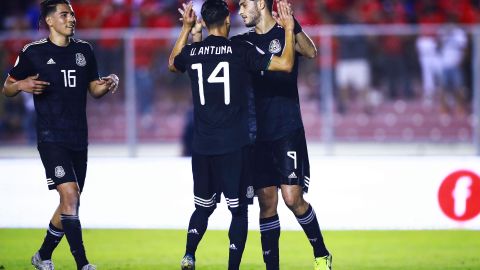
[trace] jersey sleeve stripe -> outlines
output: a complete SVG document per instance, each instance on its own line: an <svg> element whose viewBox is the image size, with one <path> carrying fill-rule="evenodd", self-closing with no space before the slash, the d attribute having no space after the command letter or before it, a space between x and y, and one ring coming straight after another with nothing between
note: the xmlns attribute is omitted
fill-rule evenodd
<svg viewBox="0 0 480 270"><path fill-rule="evenodd" d="M93 49L92 45L88 42L80 39L73 39L72 37L72 40L76 43L80 43L87 44L93 51Z"/></svg>
<svg viewBox="0 0 480 270"><path fill-rule="evenodd" d="M22 52L25 52L30 46L42 44L47 42L47 38L46 40L45 38L34 42L32 42L24 46L24 49L23 47Z"/></svg>
<svg viewBox="0 0 480 270"><path fill-rule="evenodd" d="M90 44L90 43L86 41L78 39L73 39L74 42L79 43L83 43L91 45Z"/></svg>

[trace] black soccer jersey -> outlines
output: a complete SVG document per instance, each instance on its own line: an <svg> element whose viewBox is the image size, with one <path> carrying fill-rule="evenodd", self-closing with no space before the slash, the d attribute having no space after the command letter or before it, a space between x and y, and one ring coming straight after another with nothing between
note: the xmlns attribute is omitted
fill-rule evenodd
<svg viewBox="0 0 480 270"><path fill-rule="evenodd" d="M298 54L296 54L294 66L291 73L279 72L263 71L255 73L252 79L255 96L255 104L257 132L257 140L264 141L269 141L278 139L285 136L298 129L303 127L301 116L297 84L298 70ZM254 29L246 33L232 37L232 40L244 40L249 42L256 46L266 53L271 53L281 57L285 44L285 30L277 24L266 34L257 34Z"/></svg>
<svg viewBox="0 0 480 270"><path fill-rule="evenodd" d="M194 109L194 127L193 150L199 154L212 155L231 152L249 143L247 94L251 85L249 72L259 72L267 69L273 54L261 54L256 47L243 41L231 41L223 37L210 35L204 41L185 46L180 54L175 59L174 64L177 69L183 72L187 71L191 80L191 84Z"/></svg>
<svg viewBox="0 0 480 270"><path fill-rule="evenodd" d="M39 80L51 83L41 95L34 95L34 102L37 115L37 126L38 142L49 142L60 143L77 148L86 148L88 141L88 137L86 113L86 95L90 82L99 79L96 60L91 46L86 42L72 38L68 46L60 47L54 44L48 39L43 39L26 45L21 52L14 67L10 71L9 75L18 81L39 73Z"/></svg>

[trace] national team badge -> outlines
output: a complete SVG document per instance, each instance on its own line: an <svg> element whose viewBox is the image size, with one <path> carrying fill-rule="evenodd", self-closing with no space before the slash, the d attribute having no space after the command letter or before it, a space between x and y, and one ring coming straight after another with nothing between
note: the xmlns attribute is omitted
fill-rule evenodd
<svg viewBox="0 0 480 270"><path fill-rule="evenodd" d="M281 47L280 41L277 39L275 39L271 41L269 47L269 52L273 54L278 53L280 52L282 48Z"/></svg>
<svg viewBox="0 0 480 270"><path fill-rule="evenodd" d="M253 186L248 186L247 188L247 192L246 197L250 199L254 197L254 191Z"/></svg>
<svg viewBox="0 0 480 270"><path fill-rule="evenodd" d="M82 67L86 65L86 60L83 54L81 53L76 53L76 63L77 65Z"/></svg>
<svg viewBox="0 0 480 270"><path fill-rule="evenodd" d="M63 178L61 177L65 176L65 172L62 166L58 166L56 167L55 168L55 176L58 178Z"/></svg>

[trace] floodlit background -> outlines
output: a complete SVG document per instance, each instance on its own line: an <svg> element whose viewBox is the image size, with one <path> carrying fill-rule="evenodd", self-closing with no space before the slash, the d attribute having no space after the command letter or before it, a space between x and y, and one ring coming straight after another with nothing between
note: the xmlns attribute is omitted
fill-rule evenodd
<svg viewBox="0 0 480 270"><path fill-rule="evenodd" d="M480 118L480 1L476 0L314 0L294 0L293 5L296 17L317 46L319 54L315 60L301 59L298 81L302 113L310 153L313 181L307 198L315 205L325 227L331 229L480 228ZM177 9L181 2L176 0L72 0L77 19L76 37L91 42L95 50L101 75L116 73L121 79L120 91L99 100L88 99L90 146L89 170L82 208L82 221L88 227L143 227L184 228L193 207L190 166L187 158L191 136L191 91L188 76L168 73L166 61L180 29ZM21 94L14 98L0 98L0 227L43 227L53 207L38 210L35 216L16 218L20 210L29 211L29 198L38 197L55 205L57 198L45 188L43 169L35 147L35 115L31 95ZM38 1L0 1L0 65L3 81L25 43L45 37L45 32L38 32ZM151 212L178 215L175 222L153 218L143 223L134 223L132 218L101 220L106 193L134 215ZM233 34L246 32L235 2L228 1L232 12ZM212 226L225 229L229 212L218 211L226 218L212 219ZM301 229L282 205L286 219L284 228ZM167 203L182 201L174 211L166 210ZM256 226L256 207L252 207L252 227ZM131 201L144 205L140 210L133 207ZM203 2L194 0L197 12Z"/></svg>
<svg viewBox="0 0 480 270"><path fill-rule="evenodd" d="M393 0L357 1L294 1L295 16L315 42L320 55L314 60L302 59L298 81L303 118L312 155L341 155L358 154L469 155L480 154L478 123L479 100L478 65L479 30L476 24L480 20L479 1L397 1ZM177 156L182 153L182 139L188 131L191 102L188 76L170 74L166 68L167 59L180 27L177 9L181 1L169 0L73 0L73 6L77 16L77 37L90 41L94 46L102 75L116 73L123 79L119 94L88 102L90 142L94 150L97 146L116 146L102 151L114 155L135 155L144 153ZM45 37L38 30L38 1L17 1L2 1L0 15L0 68L5 77L23 46L30 41ZM28 95L20 95L13 99L0 98L0 146L19 149L35 143L33 103ZM238 14L237 5L230 1L234 25L233 34L246 31ZM20 155L24 152L10 151L2 157ZM196 0L197 11L203 2ZM142 150L146 143L149 149Z"/></svg>

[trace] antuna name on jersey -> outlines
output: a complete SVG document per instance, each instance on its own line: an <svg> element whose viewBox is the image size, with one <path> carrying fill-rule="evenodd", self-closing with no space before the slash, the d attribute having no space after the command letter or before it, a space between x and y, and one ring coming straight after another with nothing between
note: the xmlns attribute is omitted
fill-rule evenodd
<svg viewBox="0 0 480 270"><path fill-rule="evenodd" d="M214 55L229 54L233 54L231 46L218 46L220 47L214 46L202 46L204 47L196 48L191 48L190 55L190 56L201 55Z"/></svg>

